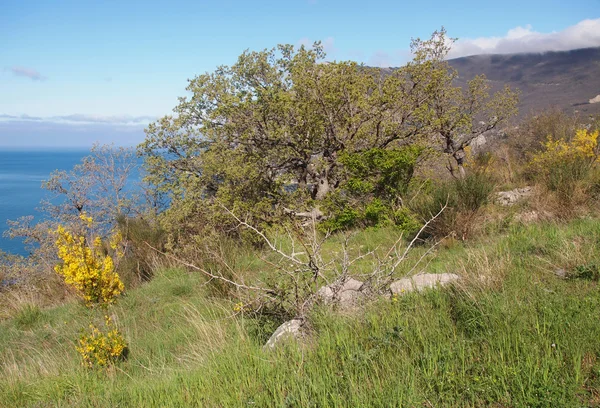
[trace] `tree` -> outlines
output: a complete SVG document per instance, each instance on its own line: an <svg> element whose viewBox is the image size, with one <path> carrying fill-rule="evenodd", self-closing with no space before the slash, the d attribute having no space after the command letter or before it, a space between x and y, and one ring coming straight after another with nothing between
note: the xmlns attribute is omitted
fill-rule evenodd
<svg viewBox="0 0 600 408"><path fill-rule="evenodd" d="M443 58L429 60L424 63L438 65L438 69L429 71L437 75L431 79L431 86L428 113L425 117L431 130L442 142L443 151L453 160L456 167L451 163L447 167L454 176L458 170L458 177L464 178L465 174L464 165L465 155L465 148L469 146L473 140L491 130L496 129L517 113L518 91L511 90L508 86L491 96L489 95L490 86L485 76L480 75L467 82L466 87L455 86L454 82L458 79L458 72L444 59L454 40L448 40L443 30L434 34L426 46L418 39L413 42L413 49L418 54L422 49L431 48L437 50Z"/></svg>
<svg viewBox="0 0 600 408"><path fill-rule="evenodd" d="M215 72L203 74L191 80L187 89L192 96L181 99L172 116L167 116L148 126L146 139L139 147L140 154L145 157L149 181L159 190L171 196L171 208L165 215L184 223L192 217L211 212L202 222L225 223L228 218L217 216L222 212L216 201L239 213L250 214L260 221L275 209L290 202L297 207L312 200L319 202L343 184L344 174L340 157L347 154L363 153L375 149L393 150L418 141L427 136L432 92L437 89L435 81L446 74L438 42L430 41L415 42L415 60L409 64L384 76L381 71L349 61L326 62L323 47L317 42L310 48L282 45L270 50L243 53L234 65L219 67Z"/></svg>
<svg viewBox="0 0 600 408"><path fill-rule="evenodd" d="M55 241L55 230L59 224L80 233L86 228L81 219L82 214L88 214L98 221L94 226L96 234L105 237L116 225L118 215L133 216L138 215L144 211L140 201L140 191L131 187L131 177L137 166L135 150L121 147L95 145L91 150L90 155L83 158L80 164L75 165L72 170L55 170L41 186L53 195L42 201L40 210L41 216L37 219L32 215L8 221L10 228L5 234L11 238L22 238L30 253L30 265L32 269L49 271L56 260Z"/></svg>

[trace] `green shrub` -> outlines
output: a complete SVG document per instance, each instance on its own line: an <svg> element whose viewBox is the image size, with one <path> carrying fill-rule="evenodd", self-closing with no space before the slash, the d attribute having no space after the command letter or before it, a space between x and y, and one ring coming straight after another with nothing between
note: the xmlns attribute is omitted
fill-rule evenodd
<svg viewBox="0 0 600 408"><path fill-rule="evenodd" d="M465 237L472 232L474 221L481 207L488 203L491 194L495 186L495 182L491 176L483 172L474 172L467 175L462 179L455 179L433 185L430 191L421 198L413 203L412 209L424 222L430 219L446 206L442 214L430 224L425 234L439 238L451 235L458 235Z"/></svg>
<svg viewBox="0 0 600 408"><path fill-rule="evenodd" d="M412 146L399 149L383 149L375 148L359 153L345 154L340 157L340 162L343 166L340 172L343 181L337 190L329 195L322 206L328 218L319 227L323 230L333 231L358 227L382 226L394 223L402 228L406 227L415 228L407 219L410 211L402 209L402 197L407 195L414 172L416 164L424 149L418 146ZM398 218L395 214L400 211Z"/></svg>

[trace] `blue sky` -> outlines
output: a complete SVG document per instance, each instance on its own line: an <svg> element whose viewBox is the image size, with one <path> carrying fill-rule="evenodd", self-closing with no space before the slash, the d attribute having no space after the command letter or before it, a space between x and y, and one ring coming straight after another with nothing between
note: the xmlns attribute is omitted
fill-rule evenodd
<svg viewBox="0 0 600 408"><path fill-rule="evenodd" d="M51 1L3 0L0 4L0 145L65 145L88 144L90 139L97 136L101 142L134 143L143 137L142 128L151 118L168 114L185 92L186 80L222 64L231 64L243 50L269 48L279 43L302 44L322 39L332 59L352 59L378 66L399 65L405 62L411 37L425 37L443 25L452 37L460 38L453 56L484 52L538 51L600 46L600 0L546 1L410 1L372 0L368 2L351 0L219 1Z"/></svg>

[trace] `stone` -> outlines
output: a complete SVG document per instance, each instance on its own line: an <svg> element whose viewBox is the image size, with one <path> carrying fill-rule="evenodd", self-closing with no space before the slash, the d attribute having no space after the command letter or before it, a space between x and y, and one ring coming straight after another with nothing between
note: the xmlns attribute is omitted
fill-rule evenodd
<svg viewBox="0 0 600 408"><path fill-rule="evenodd" d="M560 278L565 279L567 278L567 272L565 269L561 268L556 268L554 272L555 275Z"/></svg>
<svg viewBox="0 0 600 408"><path fill-rule="evenodd" d="M421 274L408 278L404 278L394 282L390 286L390 290L393 295L401 295L405 293L416 291L421 291L427 288L435 288L438 286L444 286L460 279L459 275L448 273L434 274L424 273L426 274Z"/></svg>
<svg viewBox="0 0 600 408"><path fill-rule="evenodd" d="M600 95L597 95L597 96L589 100L589 103L592 104L596 103L600 103Z"/></svg>
<svg viewBox="0 0 600 408"><path fill-rule="evenodd" d="M264 347L268 349L273 349L284 340L293 339L298 339L302 336L301 330L305 322L301 319L293 319L286 322L279 326L266 343Z"/></svg>
<svg viewBox="0 0 600 408"><path fill-rule="evenodd" d="M336 304L343 309L348 309L357 305L365 296L364 292L361 290L363 286L363 282L357 280L352 278L348 278L342 283L338 281L326 286L322 287L317 291L317 295L322 302L326 304Z"/></svg>
<svg viewBox="0 0 600 408"><path fill-rule="evenodd" d="M528 186L527 187L519 188L513 190L500 192L496 193L496 202L503 206L509 206L513 205L524 198L533 195L533 189Z"/></svg>

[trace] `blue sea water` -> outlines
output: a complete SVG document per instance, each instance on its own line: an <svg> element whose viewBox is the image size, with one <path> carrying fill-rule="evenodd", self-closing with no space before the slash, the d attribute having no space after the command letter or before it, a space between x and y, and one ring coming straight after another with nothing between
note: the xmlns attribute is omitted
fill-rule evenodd
<svg viewBox="0 0 600 408"><path fill-rule="evenodd" d="M57 169L64 170L69 170L84 157L89 154L89 150L79 149L64 149L60 150L46 149L29 150L23 149L0 149L0 251L17 254L26 255L23 243L19 240L14 240L1 236L8 227L6 220L15 220L23 216L32 215L37 216L36 209L39 205L42 198L48 197L48 192L41 188L42 181L47 180L52 172Z"/></svg>

